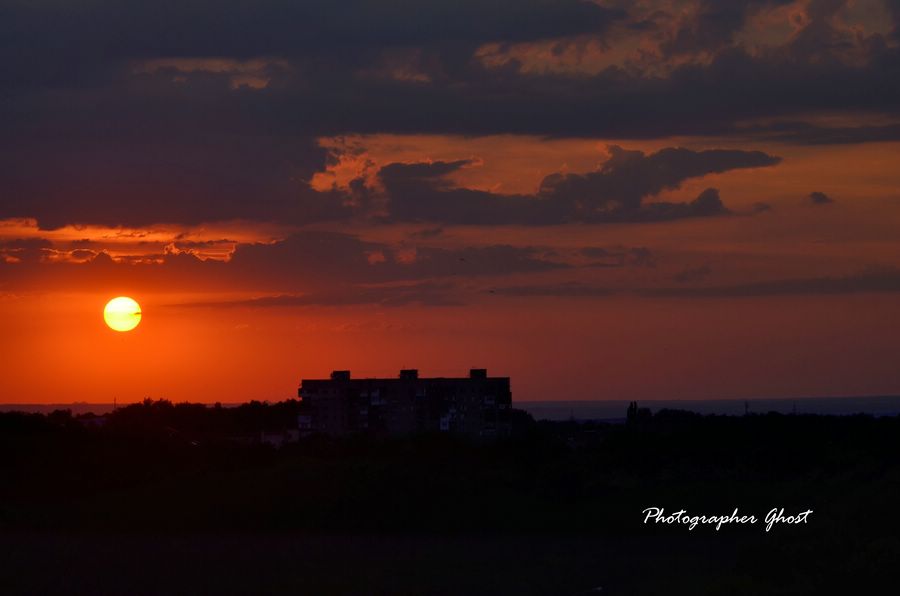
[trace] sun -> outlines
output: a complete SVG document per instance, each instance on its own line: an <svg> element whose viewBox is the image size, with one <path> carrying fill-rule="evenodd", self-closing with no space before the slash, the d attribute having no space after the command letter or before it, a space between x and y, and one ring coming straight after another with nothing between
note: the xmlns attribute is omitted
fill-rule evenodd
<svg viewBox="0 0 900 596"><path fill-rule="evenodd" d="M115 331L124 332L134 329L141 322L141 307L136 301L129 297L115 297L107 303L104 309L104 319L107 325Z"/></svg>

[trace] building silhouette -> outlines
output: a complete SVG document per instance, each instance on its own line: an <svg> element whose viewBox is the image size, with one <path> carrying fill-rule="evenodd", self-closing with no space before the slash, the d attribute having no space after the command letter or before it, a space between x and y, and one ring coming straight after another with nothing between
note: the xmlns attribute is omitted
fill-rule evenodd
<svg viewBox="0 0 900 596"><path fill-rule="evenodd" d="M329 379L302 379L298 393L304 407L299 419L300 432L304 434L320 433L335 436L357 433L380 435L397 435L431 432L446 432L476 438L486 438L510 435L511 394L509 377L488 377L486 369L471 369L467 378L420 378L416 369L405 369L395 378L351 378L350 371L333 371Z"/></svg>

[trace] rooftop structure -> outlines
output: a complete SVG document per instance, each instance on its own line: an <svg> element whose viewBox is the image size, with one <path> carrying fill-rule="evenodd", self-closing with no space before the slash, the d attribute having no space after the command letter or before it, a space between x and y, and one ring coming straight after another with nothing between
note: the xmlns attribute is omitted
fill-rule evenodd
<svg viewBox="0 0 900 596"><path fill-rule="evenodd" d="M318 433L337 436L360 432L381 435L396 435L432 432L445 432L483 438L509 435L511 398L509 377L488 377L486 369L470 369L468 377L450 378L420 378L416 369L403 369L397 378L352 378L348 370L334 370L329 379L303 379L298 392L306 410L299 420L301 433Z"/></svg>

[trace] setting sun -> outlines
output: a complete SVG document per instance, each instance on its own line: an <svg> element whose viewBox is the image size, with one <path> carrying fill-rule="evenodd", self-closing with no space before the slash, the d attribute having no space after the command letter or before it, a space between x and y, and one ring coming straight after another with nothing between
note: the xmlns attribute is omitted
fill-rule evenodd
<svg viewBox="0 0 900 596"><path fill-rule="evenodd" d="M107 325L115 331L124 332L134 329L141 322L141 311L140 306L136 301L129 297L116 297L108 302L104 309L104 319Z"/></svg>

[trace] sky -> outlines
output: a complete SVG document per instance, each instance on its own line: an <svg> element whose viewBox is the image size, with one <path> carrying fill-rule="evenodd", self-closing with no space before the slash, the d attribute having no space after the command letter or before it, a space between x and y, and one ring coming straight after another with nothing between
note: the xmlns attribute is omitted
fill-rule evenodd
<svg viewBox="0 0 900 596"><path fill-rule="evenodd" d="M474 366L511 379L514 401L848 396L900 393L900 2L893 0L476 0L136 1L6 0L0 14L0 403L134 402L147 397L177 401L228 402L292 399L302 378L325 378L332 369L352 369L354 376L395 376L401 368L418 368L423 376L463 376ZM117 295L133 296L143 307L138 328L119 334L103 324L104 303Z"/></svg>

